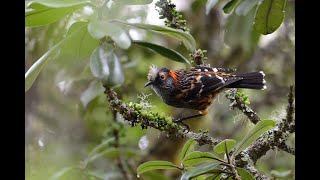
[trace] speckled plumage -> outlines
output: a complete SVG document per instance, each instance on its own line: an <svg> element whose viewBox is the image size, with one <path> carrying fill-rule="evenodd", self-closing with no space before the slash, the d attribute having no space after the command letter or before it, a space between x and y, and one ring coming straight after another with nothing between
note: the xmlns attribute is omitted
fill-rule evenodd
<svg viewBox="0 0 320 180"><path fill-rule="evenodd" d="M234 74L235 69L227 69L201 66L193 67L188 71L182 69L176 70L170 70L166 68L158 68L154 66L150 66L148 77L148 82L145 86L151 85L151 87L156 93L166 104L179 108L184 108L205 111L219 93L227 88L238 88L261 89L265 89L264 72L255 72L239 74Z"/></svg>

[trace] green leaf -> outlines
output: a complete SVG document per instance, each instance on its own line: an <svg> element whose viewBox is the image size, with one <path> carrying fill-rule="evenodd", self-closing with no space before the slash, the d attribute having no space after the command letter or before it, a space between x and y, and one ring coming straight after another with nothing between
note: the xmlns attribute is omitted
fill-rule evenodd
<svg viewBox="0 0 320 180"><path fill-rule="evenodd" d="M66 42L63 45L61 49L61 53L60 58L65 60L66 61L64 65L68 64L69 62L71 66L76 66L80 64L79 60L85 60L86 63L87 61L87 57L88 59L96 47L98 47L99 43L99 40L92 38L88 31L88 22L79 21L74 23L73 23L68 30L66 37L67 38Z"/></svg>
<svg viewBox="0 0 320 180"><path fill-rule="evenodd" d="M198 143L193 139L189 139L184 145L180 154L180 160L182 161L185 157L187 155L193 151L194 150L194 146Z"/></svg>
<svg viewBox="0 0 320 180"><path fill-rule="evenodd" d="M119 23L135 27L148 30L157 32L165 34L175 38L183 42L184 46L190 51L192 52L195 50L196 46L196 42L191 34L188 33L178 29L174 29L172 28L154 25L137 23L129 23L122 21L117 20L113 20L109 22L115 23Z"/></svg>
<svg viewBox="0 0 320 180"><path fill-rule="evenodd" d="M70 167L66 167L55 173L48 179L51 180L57 180L61 179L63 175L64 175L73 169L75 168L71 166Z"/></svg>
<svg viewBox="0 0 320 180"><path fill-rule="evenodd" d="M238 166L236 169L238 173L238 175L242 178L240 179L247 180L255 180L255 179L249 172L242 168L238 168Z"/></svg>
<svg viewBox="0 0 320 180"><path fill-rule="evenodd" d="M84 107L86 108L88 104L89 103L95 98L100 95L103 94L104 90L104 89L101 84L100 82L96 81L92 81L87 89L81 94L80 99L83 106Z"/></svg>
<svg viewBox="0 0 320 180"><path fill-rule="evenodd" d="M243 139L236 147L235 150L234 155L236 155L244 149L250 145L263 134L274 127L275 125L275 121L271 120L264 120L259 122L251 129L251 130Z"/></svg>
<svg viewBox="0 0 320 180"><path fill-rule="evenodd" d="M129 5L140 5L151 4L153 0L117 0L117 3L121 3Z"/></svg>
<svg viewBox="0 0 320 180"><path fill-rule="evenodd" d="M30 86L31 87L38 75L41 71L45 64L56 55L57 51L60 47L63 42L62 40L61 42L60 42L54 46L48 51L38 60L32 65L26 73L25 76L25 92L29 90Z"/></svg>
<svg viewBox="0 0 320 180"><path fill-rule="evenodd" d="M220 162L216 162L206 165L200 165L195 168L191 170L186 172L182 175L180 180L188 180L190 179L201 175L211 173L209 174L217 175L221 173L222 172Z"/></svg>
<svg viewBox="0 0 320 180"><path fill-rule="evenodd" d="M143 46L151 49L155 51L161 55L168 58L178 62L182 62L185 63L190 64L189 60L188 60L183 56L179 53L178 52L171 49L166 48L162 46L155 44L143 41L132 41L133 44L135 44Z"/></svg>
<svg viewBox="0 0 320 180"><path fill-rule="evenodd" d="M28 6L25 13L25 26L28 27L33 27L47 25L55 22L69 14L85 6L85 4L81 4L60 8L53 8L45 6L36 2L31 2Z"/></svg>
<svg viewBox="0 0 320 180"><path fill-rule="evenodd" d="M126 32L125 30L124 30L116 24L105 21L95 19L95 20L90 21L89 25L88 26L88 30L92 37L93 37L96 39L100 39L106 36L110 36L113 41L121 48L124 49L128 49L131 45L131 41L129 36Z"/></svg>
<svg viewBox="0 0 320 180"><path fill-rule="evenodd" d="M168 161L151 161L144 163L140 165L137 169L137 172L138 176L143 173L151 170L164 169L179 169L179 167L178 167L172 163Z"/></svg>
<svg viewBox="0 0 320 180"><path fill-rule="evenodd" d="M205 180L220 180L221 176L221 173L217 174L216 174L208 176Z"/></svg>
<svg viewBox="0 0 320 180"><path fill-rule="evenodd" d="M124 81L124 76L122 66L118 58L113 52L113 50L106 50L105 47L101 46L97 48L96 49L92 54L90 60L90 68L93 75L93 76L102 81L103 85L105 85L113 87L122 84Z"/></svg>
<svg viewBox="0 0 320 180"><path fill-rule="evenodd" d="M85 22L77 22L72 24L68 31L66 38L61 41L54 46L32 65L25 75L25 92L30 88L44 66L49 60L54 59L60 59L65 58L64 62L66 66L68 64L75 65L79 64L79 61L75 62L71 60L74 59L79 60L79 58L85 58L91 54L93 49L98 45L99 41L92 39L90 35L87 32L87 27L86 29L87 23Z"/></svg>
<svg viewBox="0 0 320 180"><path fill-rule="evenodd" d="M287 0L264 0L258 5L253 26L255 31L261 34L266 35L272 33L279 28L283 20L285 15L285 10L284 12L286 1Z"/></svg>
<svg viewBox="0 0 320 180"><path fill-rule="evenodd" d="M236 49L241 48L245 54L252 53L255 49L257 45L260 35L260 34L254 31L253 32L253 28L252 24L254 20L255 10L256 9L252 9L246 16L238 16L236 13L232 13L228 18L226 24L226 31L224 36L224 40L226 44L234 49ZM241 61L244 61L241 55L242 51L240 51L240 55L236 55L234 60L241 64ZM248 57L244 57L245 60Z"/></svg>
<svg viewBox="0 0 320 180"><path fill-rule="evenodd" d="M224 13L229 14L240 1L241 0L232 0L228 2L223 8Z"/></svg>
<svg viewBox="0 0 320 180"><path fill-rule="evenodd" d="M67 7L83 4L91 4L91 1L89 0L33 0L33 1L48 7L56 8Z"/></svg>
<svg viewBox="0 0 320 180"><path fill-rule="evenodd" d="M290 178L288 177L293 176L292 174L292 170L288 170L280 172L276 170L271 170L270 173L272 176L272 177L279 178Z"/></svg>
<svg viewBox="0 0 320 180"><path fill-rule="evenodd" d="M252 8L256 6L256 4L261 0L242 0L239 4L235 10L236 14L240 16L245 16L250 12Z"/></svg>
<svg viewBox="0 0 320 180"><path fill-rule="evenodd" d="M210 160L214 160L223 161L219 159L219 158L208 152L207 152L194 151L190 153L183 159L182 164L186 166L190 166L201 163L202 162Z"/></svg>
<svg viewBox="0 0 320 180"><path fill-rule="evenodd" d="M231 139L226 139L224 140L219 143L214 147L214 151L219 154L224 154L225 152L225 143L227 144L228 154L234 146L236 142L235 140Z"/></svg>
<svg viewBox="0 0 320 180"><path fill-rule="evenodd" d="M219 0L207 0L206 7L205 6L206 10L206 15L208 15L211 9L217 4Z"/></svg>

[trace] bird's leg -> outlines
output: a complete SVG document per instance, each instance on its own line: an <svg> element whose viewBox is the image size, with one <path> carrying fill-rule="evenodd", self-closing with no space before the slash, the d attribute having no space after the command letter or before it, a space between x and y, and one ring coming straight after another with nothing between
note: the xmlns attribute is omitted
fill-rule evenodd
<svg viewBox="0 0 320 180"><path fill-rule="evenodd" d="M197 117L204 116L209 112L206 110L202 111L199 111L199 114L197 114L181 118L178 119L173 122L178 123L180 123L188 129L186 130L189 130L189 126L183 122L185 120Z"/></svg>

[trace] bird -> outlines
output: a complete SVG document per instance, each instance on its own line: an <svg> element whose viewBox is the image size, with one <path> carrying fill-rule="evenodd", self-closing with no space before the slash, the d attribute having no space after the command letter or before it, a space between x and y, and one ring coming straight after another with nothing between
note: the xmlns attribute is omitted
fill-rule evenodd
<svg viewBox="0 0 320 180"><path fill-rule="evenodd" d="M169 69L165 67L158 68L156 65L150 65L147 77L148 81L144 87L150 86L163 102L170 106L178 108L183 108L197 110L200 112L194 115L177 119L173 122L181 123L189 129L189 126L182 121L201 116L205 116L208 112L208 108L219 93L231 88L240 88L264 90L266 87L265 75L263 71L250 72L246 73L236 73L236 69L212 67L209 65L200 65L192 67L188 70L180 69Z"/></svg>

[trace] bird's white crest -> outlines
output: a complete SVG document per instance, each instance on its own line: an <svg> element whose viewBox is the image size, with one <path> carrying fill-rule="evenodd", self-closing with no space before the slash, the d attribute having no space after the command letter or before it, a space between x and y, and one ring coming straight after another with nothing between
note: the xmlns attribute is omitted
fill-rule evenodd
<svg viewBox="0 0 320 180"><path fill-rule="evenodd" d="M153 65L151 65L149 66L148 81L154 81L157 76L158 70L157 66Z"/></svg>

